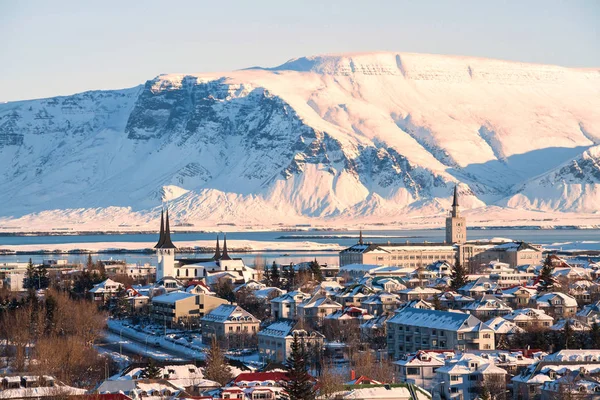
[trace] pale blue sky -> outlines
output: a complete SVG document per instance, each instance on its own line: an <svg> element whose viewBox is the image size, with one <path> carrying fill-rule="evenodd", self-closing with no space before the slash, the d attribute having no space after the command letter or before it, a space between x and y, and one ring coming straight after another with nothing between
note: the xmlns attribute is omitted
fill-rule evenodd
<svg viewBox="0 0 600 400"><path fill-rule="evenodd" d="M52 1L0 0L0 101L6 101L69 94L92 89L109 89L135 86L161 73L223 71L254 66L275 66L291 58L322 53L370 51L395 51L467 55L581 67L600 67L600 43L598 29L600 18L600 0L539 0L507 1L492 0L384 1L301 1L95 1Z"/></svg>

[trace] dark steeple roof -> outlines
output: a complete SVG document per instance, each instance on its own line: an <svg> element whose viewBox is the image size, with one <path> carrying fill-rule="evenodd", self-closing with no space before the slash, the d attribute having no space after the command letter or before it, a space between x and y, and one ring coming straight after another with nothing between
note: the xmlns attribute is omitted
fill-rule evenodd
<svg viewBox="0 0 600 400"><path fill-rule="evenodd" d="M213 257L214 260L218 260L222 257L221 256L219 241L219 236L217 235L216 247L214 256Z"/></svg>
<svg viewBox="0 0 600 400"><path fill-rule="evenodd" d="M228 255L226 239L226 234L224 234L224 238L223 251L222 255L220 259L221 260L232 260L232 258Z"/></svg>
<svg viewBox="0 0 600 400"><path fill-rule="evenodd" d="M166 219L164 235L164 239L163 239L162 243L160 243L158 248L163 249L176 249L175 245L173 244L171 239L170 236L170 227L168 210L167 208L166 215Z"/></svg>
<svg viewBox="0 0 600 400"><path fill-rule="evenodd" d="M155 248L160 248L162 244L164 241L164 210L161 210L161 221L160 228L159 239L157 243L154 247Z"/></svg>
<svg viewBox="0 0 600 400"><path fill-rule="evenodd" d="M456 184L454 188L453 200L452 207L456 207L460 206L458 204L457 185Z"/></svg>

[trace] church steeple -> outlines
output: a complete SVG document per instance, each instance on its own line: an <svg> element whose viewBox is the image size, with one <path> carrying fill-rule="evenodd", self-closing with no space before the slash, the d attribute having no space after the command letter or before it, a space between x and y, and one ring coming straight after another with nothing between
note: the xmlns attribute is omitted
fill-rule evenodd
<svg viewBox="0 0 600 400"><path fill-rule="evenodd" d="M225 232L224 237L223 252L221 258L220 256L220 260L230 260L232 259L228 254L226 238L226 234Z"/></svg>
<svg viewBox="0 0 600 400"><path fill-rule="evenodd" d="M457 185L455 185L453 193L453 199L452 206L450 214L446 219L446 243L455 244L460 244L465 243L467 239L466 224L466 219L460 216L458 198L458 194Z"/></svg>
<svg viewBox="0 0 600 400"><path fill-rule="evenodd" d="M458 201L457 186L456 184L454 188L453 199L451 215L453 217L459 217L459 206Z"/></svg>
<svg viewBox="0 0 600 400"><path fill-rule="evenodd" d="M363 243L363 241L362 228L359 233L359 240L358 244L362 245Z"/></svg>
<svg viewBox="0 0 600 400"><path fill-rule="evenodd" d="M167 207L166 214L166 219L164 232L163 239L161 243L159 243L158 248L163 249L176 249L176 248L171 239L170 234L170 224L169 219L168 208Z"/></svg>
<svg viewBox="0 0 600 400"><path fill-rule="evenodd" d="M218 260L221 258L221 254L219 241L219 237L217 234L216 246L215 253L213 257L214 260Z"/></svg>
<svg viewBox="0 0 600 400"><path fill-rule="evenodd" d="M160 248L162 244L164 241L164 210L161 209L161 219L160 228L159 239L157 243L154 247L155 248Z"/></svg>

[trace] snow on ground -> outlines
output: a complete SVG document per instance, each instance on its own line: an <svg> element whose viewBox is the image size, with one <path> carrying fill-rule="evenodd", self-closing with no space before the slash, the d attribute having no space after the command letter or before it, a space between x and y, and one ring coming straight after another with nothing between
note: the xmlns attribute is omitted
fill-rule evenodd
<svg viewBox="0 0 600 400"><path fill-rule="evenodd" d="M139 251L149 249L153 249L155 242L96 242L93 243L40 244L8 245L0 245L0 250L5 250L21 252L35 252L39 251L58 252L67 252L77 250L81 251L100 252L122 250ZM319 243L306 241L302 242L275 242L243 240L228 240L228 244L229 248L244 249L247 251L324 251L329 250L338 251L344 248L338 244L332 243ZM178 241L176 244L178 248L210 248L214 246L214 240L200 240L198 241Z"/></svg>
<svg viewBox="0 0 600 400"><path fill-rule="evenodd" d="M159 360L171 361L194 360L205 360L205 349L201 343L201 338L200 334L191 344L184 341L175 342L170 340L168 336L160 335L144 332L141 327L128 327L124 321L110 320L107 323L110 332L106 332L105 337L106 342L121 344L123 348L129 351ZM178 332L169 330L166 333Z"/></svg>

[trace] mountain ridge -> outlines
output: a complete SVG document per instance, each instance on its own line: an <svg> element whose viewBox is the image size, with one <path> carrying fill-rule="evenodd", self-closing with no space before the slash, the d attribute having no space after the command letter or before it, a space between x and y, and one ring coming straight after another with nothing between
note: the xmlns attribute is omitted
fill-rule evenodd
<svg viewBox="0 0 600 400"><path fill-rule="evenodd" d="M5 206L0 215L0 224L8 227L36 221L47 224L51 215L80 215L83 226L91 220L113 226L118 219L141 225L154 216L161 199L170 201L176 219L200 224L221 220L273 225L285 220L294 223L323 220L333 223L356 220L402 219L425 215L443 216L452 188L458 183L464 207L484 211L487 205L529 211L595 213L600 205L595 177L599 166L598 151L587 151L600 142L600 69L579 69L476 58L386 52L302 57L273 68L255 68L225 73L163 74L130 89L86 92L76 95L0 104L0 182L6 190L0 199ZM585 168L571 173L568 182L556 175L556 168L573 162Z"/></svg>

